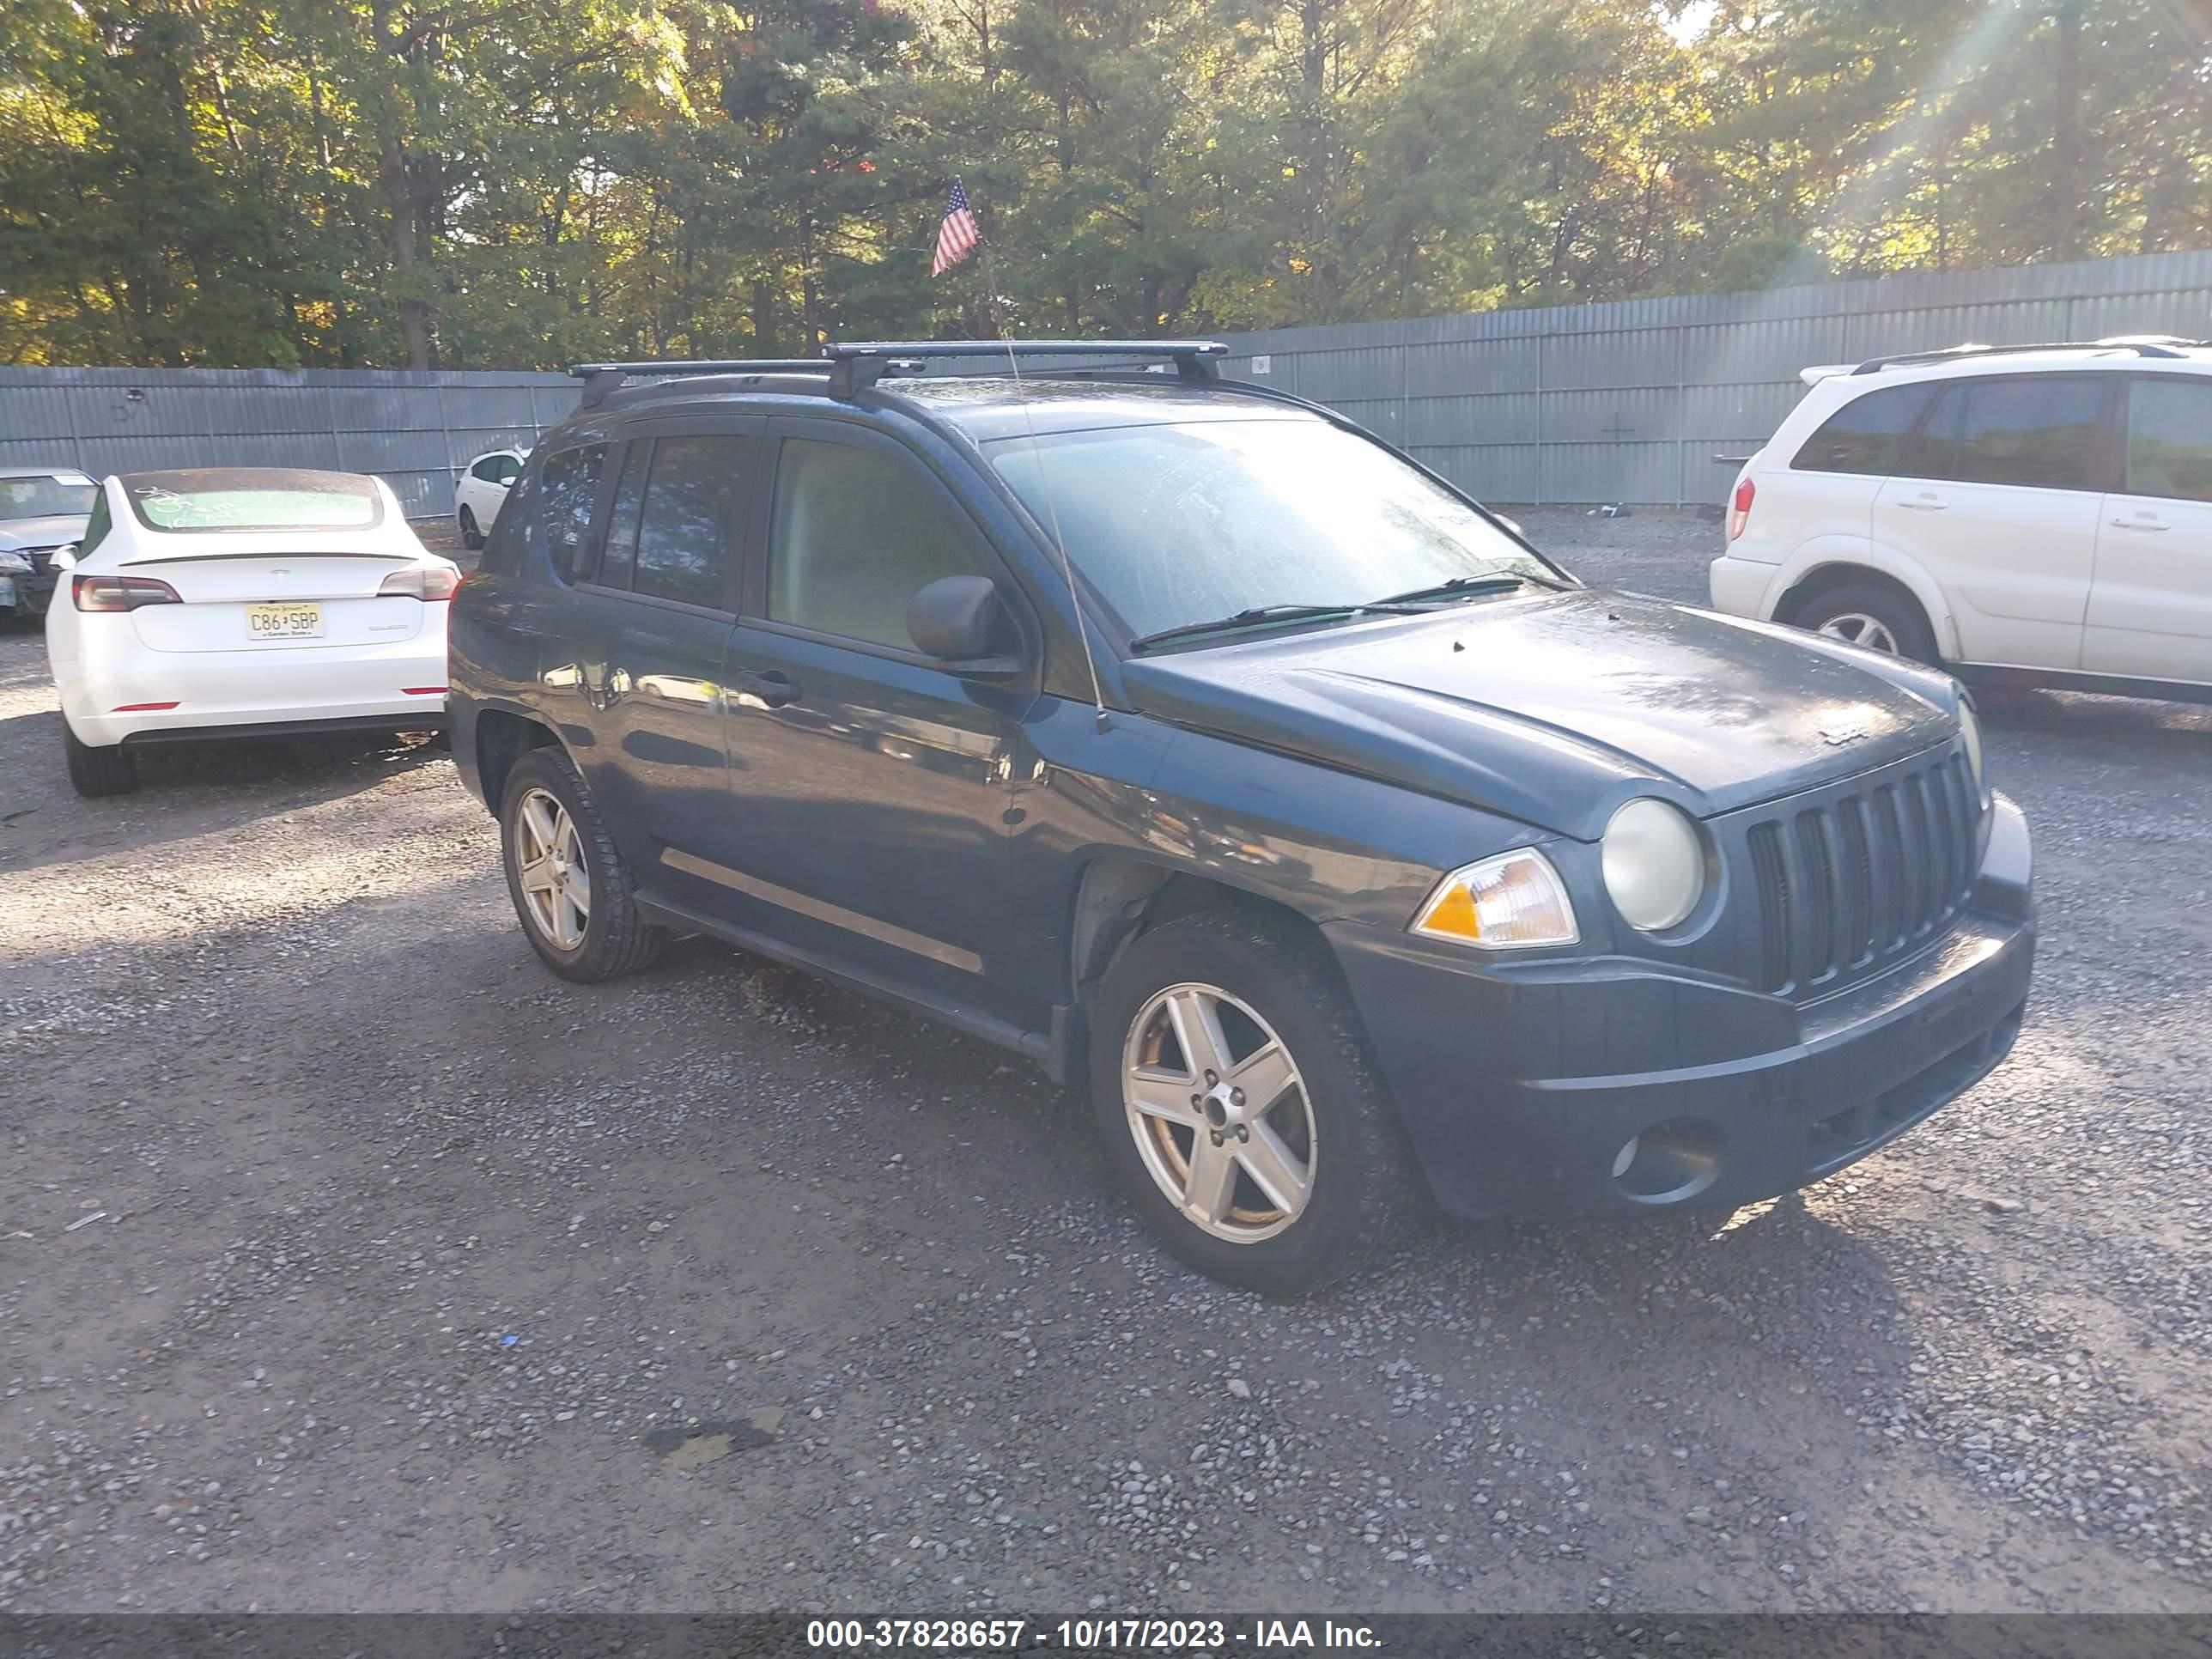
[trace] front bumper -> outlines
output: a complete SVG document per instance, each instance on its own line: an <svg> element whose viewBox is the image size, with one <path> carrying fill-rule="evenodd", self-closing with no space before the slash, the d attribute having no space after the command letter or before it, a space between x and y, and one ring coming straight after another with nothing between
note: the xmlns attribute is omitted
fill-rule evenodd
<svg viewBox="0 0 2212 1659"><path fill-rule="evenodd" d="M2027 830L2017 808L2000 799L1972 903L1937 941L1883 975L1826 998L1801 1005L1626 957L1508 963L1404 934L1342 923L1327 927L1407 1130L1442 1208L1461 1216L1620 1212L1684 1205L1736 1206L1790 1190L1846 1166L1921 1121L2000 1064L2016 1037L2028 994L2034 946Z"/></svg>

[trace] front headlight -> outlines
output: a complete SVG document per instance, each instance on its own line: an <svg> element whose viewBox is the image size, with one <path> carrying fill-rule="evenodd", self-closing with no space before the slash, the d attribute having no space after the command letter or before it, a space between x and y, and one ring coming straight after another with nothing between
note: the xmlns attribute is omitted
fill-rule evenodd
<svg viewBox="0 0 2212 1659"><path fill-rule="evenodd" d="M1620 915L1642 932L1659 932L1679 925L1693 912L1705 890L1705 859L1702 841L1694 822L1674 805L1650 797L1625 803L1613 816L1602 837L1601 864L1604 883Z"/></svg>
<svg viewBox="0 0 2212 1659"><path fill-rule="evenodd" d="M1439 882L1410 925L1411 932L1432 938L1493 949L1573 945L1580 939L1571 898L1556 870L1542 854L1530 848L1499 854L1453 871Z"/></svg>
<svg viewBox="0 0 2212 1659"><path fill-rule="evenodd" d="M1962 696L1959 707L1960 727L1975 788L1978 804L1987 800L1989 793L1984 765L1982 737L1978 717L1971 702Z"/></svg>
<svg viewBox="0 0 2212 1659"><path fill-rule="evenodd" d="M27 575L33 573L33 567L26 556L10 550L0 550L0 575Z"/></svg>

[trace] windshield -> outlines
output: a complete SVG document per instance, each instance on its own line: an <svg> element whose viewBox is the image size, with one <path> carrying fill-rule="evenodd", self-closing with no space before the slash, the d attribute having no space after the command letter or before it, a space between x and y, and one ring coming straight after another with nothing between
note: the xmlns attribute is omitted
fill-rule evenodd
<svg viewBox="0 0 2212 1659"><path fill-rule="evenodd" d="M98 487L90 480L77 475L0 477L0 521L53 517L82 517L88 514Z"/></svg>
<svg viewBox="0 0 2212 1659"><path fill-rule="evenodd" d="M121 483L136 515L149 528L167 532L247 532L301 529L367 529L381 522L381 502L373 480L357 475L289 469L244 469L240 468L143 473L125 477Z"/></svg>
<svg viewBox="0 0 2212 1659"><path fill-rule="evenodd" d="M1069 556L1137 637L1265 606L1291 604L1348 606L1487 574L1556 578L1556 572L1468 505L1376 444L1320 421L1267 419L1138 426L995 441L988 447L996 468L1042 525L1057 520Z"/></svg>

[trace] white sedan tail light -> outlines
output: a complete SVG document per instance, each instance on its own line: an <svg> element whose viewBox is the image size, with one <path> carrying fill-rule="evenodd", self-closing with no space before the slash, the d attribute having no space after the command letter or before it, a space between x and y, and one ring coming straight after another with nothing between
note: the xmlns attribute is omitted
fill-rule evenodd
<svg viewBox="0 0 2212 1659"><path fill-rule="evenodd" d="M442 566L411 568L397 571L384 578L377 592L382 597L407 596L427 601L450 601L460 581L457 573Z"/></svg>
<svg viewBox="0 0 2212 1659"><path fill-rule="evenodd" d="M85 612L123 612L149 605L181 603L179 593L168 583L151 578L104 575L75 575L72 580L72 597L76 610Z"/></svg>

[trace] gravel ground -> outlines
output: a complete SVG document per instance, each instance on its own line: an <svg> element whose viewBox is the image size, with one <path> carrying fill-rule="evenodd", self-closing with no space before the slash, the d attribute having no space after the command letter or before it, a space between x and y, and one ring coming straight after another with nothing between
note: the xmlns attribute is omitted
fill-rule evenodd
<svg viewBox="0 0 2212 1659"><path fill-rule="evenodd" d="M0 653L0 1610L1057 1609L2212 1610L2212 1132L2203 1113L2212 969L2212 710L2039 695L1994 716L1991 764L2034 821L2046 941L2036 1001L2015 1060L1922 1131L1811 1191L1703 1229L1620 1224L1437 1229L1363 1283L1292 1307L1232 1295L1168 1265L1111 1198L1073 1103L1000 1054L762 962L693 941L643 978L585 989L544 975L520 939L497 872L492 824L424 744L276 744L157 755L138 795L84 804L68 792L40 640L17 629ZM1591 576L1694 599L1716 532L1696 520L1529 514L1531 532Z"/></svg>

